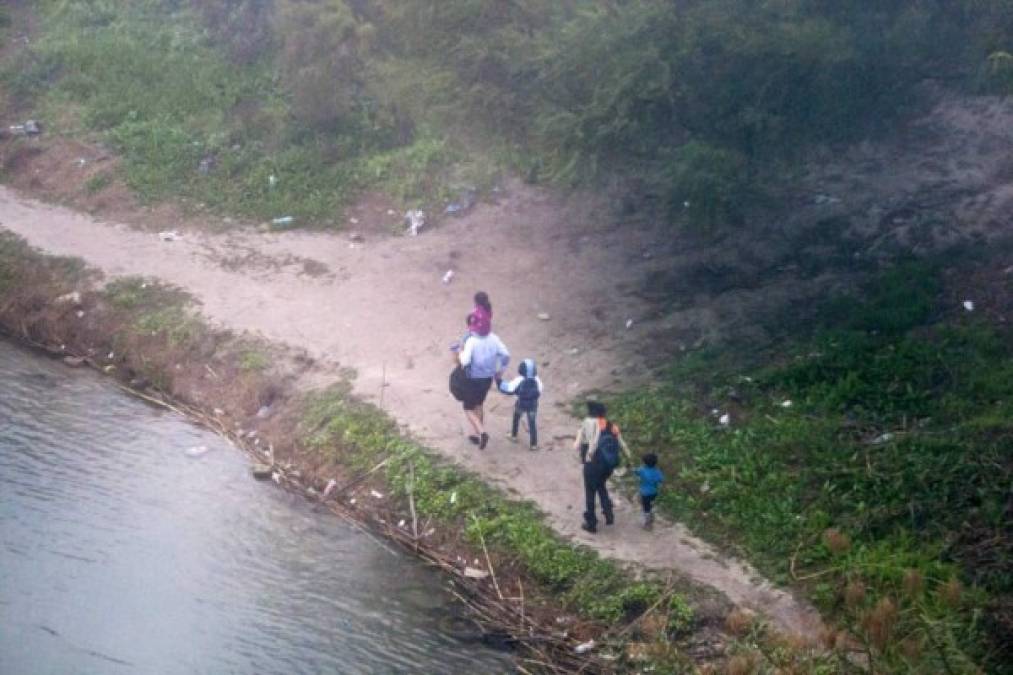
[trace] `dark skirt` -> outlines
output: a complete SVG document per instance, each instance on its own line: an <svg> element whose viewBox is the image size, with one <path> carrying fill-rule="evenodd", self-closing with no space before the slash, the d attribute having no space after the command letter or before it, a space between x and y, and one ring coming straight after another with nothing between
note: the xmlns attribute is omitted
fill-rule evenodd
<svg viewBox="0 0 1013 675"><path fill-rule="evenodd" d="M492 378L468 378L462 401L463 408L466 410L473 410L482 406L485 400L493 380Z"/></svg>

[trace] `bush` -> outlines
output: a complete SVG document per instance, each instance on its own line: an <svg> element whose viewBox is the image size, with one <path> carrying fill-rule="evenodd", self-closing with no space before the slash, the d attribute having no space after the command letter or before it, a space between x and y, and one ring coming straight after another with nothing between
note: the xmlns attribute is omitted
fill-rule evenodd
<svg viewBox="0 0 1013 675"><path fill-rule="evenodd" d="M738 222L751 189L746 173L746 163L743 158L732 151L720 149L701 142L690 142L677 151L673 160L669 165L667 175L669 182L667 198L669 212L674 219L685 213L696 228L709 229L722 224Z"/></svg>

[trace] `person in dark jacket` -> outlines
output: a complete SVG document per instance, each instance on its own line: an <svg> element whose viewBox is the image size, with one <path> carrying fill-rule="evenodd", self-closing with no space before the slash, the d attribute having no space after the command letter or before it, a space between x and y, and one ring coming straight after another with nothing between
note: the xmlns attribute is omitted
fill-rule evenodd
<svg viewBox="0 0 1013 675"><path fill-rule="evenodd" d="M613 505L607 487L607 481L615 469L620 455L624 454L629 458L629 451L617 425L606 418L606 407L598 401L587 401L587 416L583 421L574 443L574 448L578 451L582 465L585 494L585 510L583 517L582 529L592 533L597 532L596 499L600 502L606 525L612 525L614 521Z"/></svg>
<svg viewBox="0 0 1013 675"><path fill-rule="evenodd" d="M530 450L538 450L536 419L539 399L543 390L543 385L537 374L537 368L534 360L529 358L521 362L518 369L519 376L508 382L501 380L497 380L497 385L500 392L518 397L514 409L511 431L508 435L511 440L516 442L521 418L526 416L529 434Z"/></svg>

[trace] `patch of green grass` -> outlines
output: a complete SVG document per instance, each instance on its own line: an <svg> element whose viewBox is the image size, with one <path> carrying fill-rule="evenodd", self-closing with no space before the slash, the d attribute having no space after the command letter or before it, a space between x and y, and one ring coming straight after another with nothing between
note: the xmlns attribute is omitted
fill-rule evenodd
<svg viewBox="0 0 1013 675"><path fill-rule="evenodd" d="M456 158L454 151L447 140L430 133L422 133L411 144L371 156L363 164L360 174L361 182L375 186L390 196L403 203L435 202L448 197L448 188L443 178L443 174Z"/></svg>
<svg viewBox="0 0 1013 675"><path fill-rule="evenodd" d="M65 284L72 284L86 276L87 271L82 260L78 258L59 256L42 256L21 237L9 231L0 230L0 291L6 292L22 287L31 287L38 276L55 277Z"/></svg>
<svg viewBox="0 0 1013 675"><path fill-rule="evenodd" d="M238 361L240 369L250 372L261 372L267 370L271 363L269 355L258 349L254 348L250 348L243 351L240 356Z"/></svg>
<svg viewBox="0 0 1013 675"><path fill-rule="evenodd" d="M97 194L109 186L113 180L113 175L108 172L104 172L95 175L88 179L83 187L88 194Z"/></svg>
<svg viewBox="0 0 1013 675"><path fill-rule="evenodd" d="M185 292L177 288L165 285L157 281L138 276L129 276L113 279L104 286L104 297L110 304L119 309L135 309L140 308L163 309L169 306L183 306L191 302L190 296Z"/></svg>
<svg viewBox="0 0 1013 675"><path fill-rule="evenodd" d="M747 373L720 368L710 375L698 362L678 372L695 373L699 388L695 392L681 377L648 391L617 397L612 410L633 446L657 452L668 482L659 506L703 533L737 547L776 580L790 581L792 565L812 597L852 625L885 670L901 672L908 658L899 647L903 635L937 646L923 650L917 668L941 668L942 660L960 652L995 665L979 618L991 599L1008 598L1013 589L1013 534L1008 528L1013 462L1013 346L995 328L975 322L922 326L933 315L939 284L907 269L908 273L891 272L867 287L866 300L846 299L850 312L836 316L835 326L794 347L791 358ZM897 613L886 643L868 626L877 603L888 598ZM729 428L719 424L715 415L699 412L694 393L732 416ZM867 590L862 604L848 604L843 590L849 582L860 582ZM954 603L940 600L952 578L962 579L966 589ZM909 574L924 580L916 592L904 587Z"/></svg>

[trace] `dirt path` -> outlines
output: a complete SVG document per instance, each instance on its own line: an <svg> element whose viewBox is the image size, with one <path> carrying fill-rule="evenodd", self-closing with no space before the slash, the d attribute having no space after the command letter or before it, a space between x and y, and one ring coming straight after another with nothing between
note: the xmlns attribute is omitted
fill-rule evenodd
<svg viewBox="0 0 1013 675"><path fill-rule="evenodd" d="M784 629L814 635L822 624L814 609L764 581L747 565L721 556L678 524L660 523L652 534L639 528L636 507L626 499L617 499L617 524L592 537L579 529L583 498L578 461L569 448L576 423L565 407L584 390L625 385L646 371L639 357L650 338L642 323L650 309L625 293L658 264L643 253L656 246L649 232L595 231L582 222L560 222L560 213L572 213L546 193L514 184L497 205L482 205L466 216L412 238L375 237L356 244L344 236L294 232L274 235L239 231L218 236L185 231L179 241L164 242L156 235L32 200L0 187L0 224L47 252L81 257L108 275L148 275L176 284L199 299L208 318L226 327L258 333L271 340L303 348L326 364L355 368L354 392L377 404L385 374L384 407L426 444L520 496L534 500L558 531L593 547L606 556L657 570L671 569L721 591L733 602L763 613ZM538 419L544 450L535 453L505 440L512 400L491 393L490 445L483 453L467 443L464 416L446 391L450 342L460 336L472 293L480 288L490 293L495 309L495 327L516 358L535 357L547 388ZM455 269L455 280L445 285L440 279L448 269Z"/></svg>

